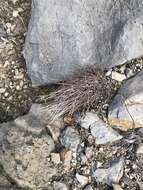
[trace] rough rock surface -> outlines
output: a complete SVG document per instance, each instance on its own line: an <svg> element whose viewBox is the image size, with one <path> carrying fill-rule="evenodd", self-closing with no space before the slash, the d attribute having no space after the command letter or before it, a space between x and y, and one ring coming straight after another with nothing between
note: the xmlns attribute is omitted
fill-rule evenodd
<svg viewBox="0 0 143 190"><path fill-rule="evenodd" d="M48 181L51 177L57 173L56 169L50 165L50 163L48 160L48 156L50 156L51 151L53 151L55 146L53 141L51 137L48 135L44 133L44 134L39 131L39 133L34 134L31 130L27 130L29 129L26 124L23 124L23 120L21 126L20 123L16 124L15 122L11 122L5 123L0 125L0 135L1 133L0 142L0 163L3 167L4 171L6 171L7 175L19 186L25 188L38 188L48 186ZM35 117L33 121L35 124Z"/></svg>
<svg viewBox="0 0 143 190"><path fill-rule="evenodd" d="M76 152L78 147L80 143L80 137L78 133L79 132L74 129L70 127L67 127L63 132L61 135L60 142L61 140L61 144L67 148L71 149L72 151Z"/></svg>
<svg viewBox="0 0 143 190"><path fill-rule="evenodd" d="M120 0L116 1L112 0L98 0L90 1L86 0L82 1L78 0L74 1L70 1L62 0L63 1L51 0L46 1L44 0L32 0L32 13L24 51L24 56L26 60L28 71L34 85L38 85L56 82L65 78L80 68L90 64L96 64L103 68L107 68L124 63L128 60L141 56L143 53L143 43L142 45L143 37L143 0L126 0L128 1Z"/></svg>
<svg viewBox="0 0 143 190"><path fill-rule="evenodd" d="M143 83L142 84L143 78L143 71L140 71L136 76L126 81L122 86L113 100L109 108L109 110L108 117L111 124L120 127L120 129L125 130L127 130L133 128L143 127Z"/></svg>
<svg viewBox="0 0 143 190"><path fill-rule="evenodd" d="M100 168L94 171L93 174L93 178L94 176L97 180L98 181L104 183L108 183L106 184L112 185L113 183L117 183L115 184L119 183L119 181L123 175L123 161L121 158L121 160L113 165L107 169L102 169Z"/></svg>
<svg viewBox="0 0 143 190"><path fill-rule="evenodd" d="M96 113L92 112L88 112L86 113L84 118L78 119L80 124L82 125L80 126L86 129L90 129L91 133L95 139L97 145L98 144L105 144L109 142L110 142L110 143L121 139L123 137L120 135L114 130L110 127L98 117Z"/></svg>
<svg viewBox="0 0 143 190"><path fill-rule="evenodd" d="M43 189L52 190L58 190L55 188L79 190L84 189L96 189L109 190L112 184L114 188L119 187L129 190L131 189L137 190L143 186L142 182L143 178L143 170L142 135L141 130L133 131L123 134L123 138L119 141L115 141L111 143L101 144L96 144L96 139L92 136L91 131L86 129L75 123L69 127L68 126L60 132L60 139L54 142L52 138L54 138L52 134L46 127L46 123L42 122L38 117L38 105L34 104L28 114L13 121L6 123L0 124L0 166L3 166L0 169L0 188L7 189L20 190L21 188L43 190ZM92 120L91 121L91 125L93 125ZM118 159L120 161L115 163ZM118 183L115 185L112 183Z"/></svg>

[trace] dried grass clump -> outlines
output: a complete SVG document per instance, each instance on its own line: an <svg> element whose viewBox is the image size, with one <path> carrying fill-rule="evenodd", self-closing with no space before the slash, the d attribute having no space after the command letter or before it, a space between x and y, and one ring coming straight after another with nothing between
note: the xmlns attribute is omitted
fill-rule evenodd
<svg viewBox="0 0 143 190"><path fill-rule="evenodd" d="M113 95L113 91L114 93L116 88L116 83L108 77L105 76L105 72L102 70L93 66L90 68L85 68L87 69L81 71L70 77L66 82L62 82L60 87L55 91L50 94L50 95L46 97L46 100L49 100L49 104L42 110L48 110L50 113L47 119L50 121L52 121L57 118L67 113L72 114L76 111L78 111L81 109L85 111L86 110L90 108L94 108L96 110L100 109L103 104L108 103Z"/></svg>

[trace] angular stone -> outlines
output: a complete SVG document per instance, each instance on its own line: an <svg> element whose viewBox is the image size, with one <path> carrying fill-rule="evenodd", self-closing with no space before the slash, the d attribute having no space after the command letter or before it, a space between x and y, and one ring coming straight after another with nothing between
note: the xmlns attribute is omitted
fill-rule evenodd
<svg viewBox="0 0 143 190"><path fill-rule="evenodd" d="M81 175L78 173L76 173L76 178L81 185L83 187L88 184L89 180L88 177Z"/></svg>
<svg viewBox="0 0 143 190"><path fill-rule="evenodd" d="M7 35L6 30L5 30L3 25L0 24L0 37L6 37Z"/></svg>
<svg viewBox="0 0 143 190"><path fill-rule="evenodd" d="M81 127L87 129L88 130L93 123L95 123L97 117L95 117L96 115L96 113L91 111L92 112L86 112L85 116L81 118L79 116L77 120L77 121L80 125Z"/></svg>
<svg viewBox="0 0 143 190"><path fill-rule="evenodd" d="M67 127L63 132L60 139L61 143L64 147L68 148L74 152L76 152L78 147L80 143L80 137L77 130L71 127Z"/></svg>
<svg viewBox="0 0 143 190"><path fill-rule="evenodd" d="M113 142L121 139L123 137L120 135L114 130L105 123L98 117L96 113L92 112L88 112L86 113L84 118L79 119L79 122L83 128L88 129L90 129L91 133L95 138L96 142L96 144L105 144L109 142Z"/></svg>
<svg viewBox="0 0 143 190"><path fill-rule="evenodd" d="M105 144L109 142L111 143L112 142L117 141L123 138L122 137L121 135L120 135L114 130L110 127L106 125L103 121L99 119L98 121L91 125L91 134L95 137L96 141L96 144Z"/></svg>
<svg viewBox="0 0 143 190"><path fill-rule="evenodd" d="M51 161L56 164L59 164L61 160L60 159L60 154L56 153L51 153Z"/></svg>
<svg viewBox="0 0 143 190"><path fill-rule="evenodd" d="M119 90L117 94L109 107L109 111L108 116L110 124L118 127L122 130L127 130L129 129L143 127L143 83L142 84L143 78L143 71L140 71L136 76L126 81Z"/></svg>
<svg viewBox="0 0 143 190"><path fill-rule="evenodd" d="M25 57L29 75L34 85L43 85L49 83L54 83L63 80L76 71L88 65L95 64L103 68L110 68L142 55L143 55L143 1L141 0L120 1L108 0L94 0L90 1L88 0L80 1L82 0L71 1L61 0L63 1L51 0L46 1L44 0L32 0L32 13L29 25L29 27L24 50L24 57Z"/></svg>
<svg viewBox="0 0 143 190"><path fill-rule="evenodd" d="M124 163L123 159L121 159L117 162L112 164L111 167L110 167L106 169L101 169L103 168L96 169L93 173L93 178L94 176L96 180L103 183L110 185L110 186L115 183L119 183L119 181L123 175L123 171Z"/></svg>
<svg viewBox="0 0 143 190"><path fill-rule="evenodd" d="M93 190L92 186L90 185L89 185L85 187L84 190ZM96 189L95 188L95 190L96 190Z"/></svg>
<svg viewBox="0 0 143 190"><path fill-rule="evenodd" d="M143 154L143 144L140 144L138 148L136 153L138 154L136 155Z"/></svg>

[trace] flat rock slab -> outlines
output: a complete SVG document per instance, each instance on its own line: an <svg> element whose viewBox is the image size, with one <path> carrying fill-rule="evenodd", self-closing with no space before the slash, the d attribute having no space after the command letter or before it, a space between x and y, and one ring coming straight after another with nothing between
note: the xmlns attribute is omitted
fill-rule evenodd
<svg viewBox="0 0 143 190"><path fill-rule="evenodd" d="M77 0L69 1L63 0L59 1L55 0L32 0L32 12L24 50L24 55L27 65L29 75L34 85L41 85L53 83L63 80L76 71L88 65L95 64L103 68L109 68L123 63L127 61L140 56L143 55L143 0L126 0L128 1L120 0L90 0L92 1L84 0L85 1Z"/></svg>
<svg viewBox="0 0 143 190"><path fill-rule="evenodd" d="M143 81L143 71L141 71L134 77L126 81L122 87L119 90L117 94L109 107L109 111L108 116L110 124L113 125L117 126L122 130L127 130L129 129L143 127Z"/></svg>
<svg viewBox="0 0 143 190"><path fill-rule="evenodd" d="M78 122L79 122L81 127L86 129L90 130L91 133L94 138L95 138L96 144L102 144L111 143L115 141L120 141L118 140L122 139L122 136L119 134L105 123L105 122L98 117L96 113L92 112L88 112L86 113L84 118L78 118Z"/></svg>
<svg viewBox="0 0 143 190"><path fill-rule="evenodd" d="M112 165L108 168L100 168L94 171L93 174L93 178L94 176L97 180L98 181L103 183L107 183L108 185L112 185L114 183L116 184L117 183L118 185L119 181L123 175L124 161L125 160L121 159L116 163L112 163Z"/></svg>

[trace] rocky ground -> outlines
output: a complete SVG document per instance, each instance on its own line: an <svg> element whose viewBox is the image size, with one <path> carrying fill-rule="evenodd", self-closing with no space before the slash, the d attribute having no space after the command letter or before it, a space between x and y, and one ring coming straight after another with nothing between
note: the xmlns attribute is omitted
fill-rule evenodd
<svg viewBox="0 0 143 190"><path fill-rule="evenodd" d="M30 15L30 1L19 1L13 0L3 1L0 2L0 113L1 111L0 118L0 122L5 121L14 117L16 117L20 114L26 113L30 107L31 101L31 96L32 94L30 89L31 85L30 80L29 80L25 69L25 65L24 60L22 56L22 51L25 35L27 29L28 19Z"/></svg>
<svg viewBox="0 0 143 190"><path fill-rule="evenodd" d="M30 1L26 0L1 0L0 3L0 118L1 124L0 129L0 190L34 189L61 190L107 190L111 189L118 190L134 190L143 189L143 129L134 129L127 132L117 131L113 129L109 130L104 122L100 120L94 112L87 113L84 118L72 118L67 116L62 120L58 120L53 125L48 125L43 122L46 117L47 112L39 116L39 106L33 102L42 102L43 95L48 94L48 87L33 88L27 74L24 60L22 56L22 49L27 29L28 21L30 14ZM129 62L124 65L108 71L107 75L119 82L119 86L126 79L131 77L138 73L143 68L143 57ZM28 115L22 116L28 112L32 104L33 105ZM8 120L8 123L1 123ZM18 117L18 119L12 120Z"/></svg>

